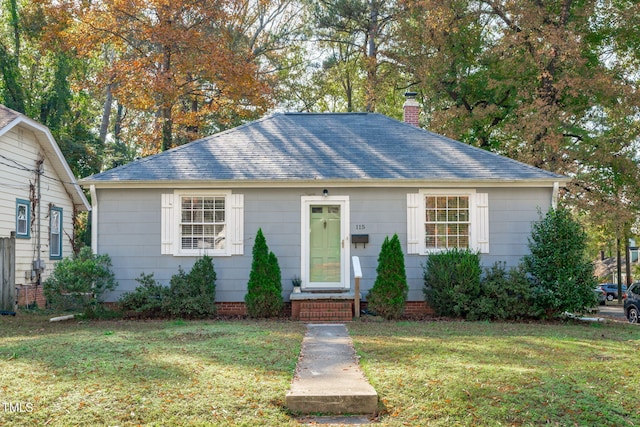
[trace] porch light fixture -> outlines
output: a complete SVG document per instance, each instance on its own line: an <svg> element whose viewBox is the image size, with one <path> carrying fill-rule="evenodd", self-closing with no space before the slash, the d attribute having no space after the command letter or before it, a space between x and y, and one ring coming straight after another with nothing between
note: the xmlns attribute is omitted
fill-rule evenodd
<svg viewBox="0 0 640 427"><path fill-rule="evenodd" d="M323 197L327 197L329 194L328 190L325 188L323 191Z"/></svg>

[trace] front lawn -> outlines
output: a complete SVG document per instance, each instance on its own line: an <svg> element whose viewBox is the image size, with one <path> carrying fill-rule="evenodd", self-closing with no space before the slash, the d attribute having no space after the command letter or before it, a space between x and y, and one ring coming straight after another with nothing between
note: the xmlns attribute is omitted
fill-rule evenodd
<svg viewBox="0 0 640 427"><path fill-rule="evenodd" d="M53 426L91 425L118 426L154 425L161 426L294 426L300 423L284 408L284 398L292 377L306 325L287 321L69 321L49 324L47 316L22 315L0 318L0 426L44 425ZM640 425L637 368L640 345L640 327L624 324L524 324L453 322L354 322L347 324L366 373L380 397L380 416L373 422L381 426L505 426L536 425L622 426Z"/></svg>

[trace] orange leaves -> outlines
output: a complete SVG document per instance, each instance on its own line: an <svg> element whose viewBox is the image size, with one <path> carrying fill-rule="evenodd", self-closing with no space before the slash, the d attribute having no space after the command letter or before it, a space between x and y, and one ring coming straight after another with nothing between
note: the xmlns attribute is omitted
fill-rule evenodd
<svg viewBox="0 0 640 427"><path fill-rule="evenodd" d="M235 0L106 0L99 2L55 2L51 0L39 0L46 4L57 25L52 31L52 36L62 40L82 56L95 59L103 64L96 81L86 82L87 86L110 83L115 100L137 116L128 124L137 127L137 131L129 128L129 135L134 135L135 143L145 151L154 151L155 141L171 141L174 133L204 129L217 104L241 113L247 102L260 111L266 107L268 92L266 84L261 81L251 51L246 43L247 35L237 32L234 22L242 21L241 17L231 15L232 11L246 13L245 9L235 7ZM94 93L103 93L102 88L94 86ZM156 123L160 116L162 123Z"/></svg>

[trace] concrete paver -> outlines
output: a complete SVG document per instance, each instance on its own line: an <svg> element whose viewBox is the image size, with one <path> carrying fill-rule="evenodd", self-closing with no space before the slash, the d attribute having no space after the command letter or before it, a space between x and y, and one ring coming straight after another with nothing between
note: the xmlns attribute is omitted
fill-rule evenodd
<svg viewBox="0 0 640 427"><path fill-rule="evenodd" d="M376 414L378 397L376 392L364 376L359 366L351 339L344 324L309 324L302 345L301 353L290 389L285 398L286 405L291 411L299 413L352 414Z"/></svg>

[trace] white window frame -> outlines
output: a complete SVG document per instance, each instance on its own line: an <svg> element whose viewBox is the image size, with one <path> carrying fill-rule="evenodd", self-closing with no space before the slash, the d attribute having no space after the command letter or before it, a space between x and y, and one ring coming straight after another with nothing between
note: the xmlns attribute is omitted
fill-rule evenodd
<svg viewBox="0 0 640 427"><path fill-rule="evenodd" d="M161 253L177 256L229 256L243 253L243 194L233 194L228 190L176 190L172 193L162 194L161 235ZM225 203L225 243L223 249L211 248L183 249L181 232L182 204L182 197L224 197Z"/></svg>
<svg viewBox="0 0 640 427"><path fill-rule="evenodd" d="M446 250L446 248L438 248L426 247L425 236L426 196L469 196L469 249L483 253L489 253L488 204L488 193L479 193L474 189L421 189L416 193L408 193L407 198L407 253L412 254L418 254L427 255L433 253L438 253Z"/></svg>

